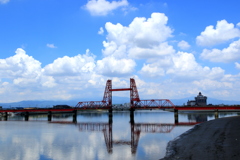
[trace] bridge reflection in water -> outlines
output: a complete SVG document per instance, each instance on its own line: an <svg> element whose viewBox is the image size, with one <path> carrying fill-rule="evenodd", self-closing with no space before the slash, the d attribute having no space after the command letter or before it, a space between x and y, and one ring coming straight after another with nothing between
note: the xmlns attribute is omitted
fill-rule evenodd
<svg viewBox="0 0 240 160"><path fill-rule="evenodd" d="M124 140L113 140L113 138L112 123L106 123L96 122L98 123L90 122L78 123L62 121L53 121L48 123L67 124L73 124L77 126L80 132L86 132L84 131L93 132L101 132L103 133L106 146L108 153L112 153L113 151L113 145L127 145L131 146L131 152L132 154L136 154L137 149L140 136L141 133L169 133L173 130L175 126L188 126L197 124L200 122L191 122L171 123L130 123L131 131L131 140L128 141Z"/></svg>

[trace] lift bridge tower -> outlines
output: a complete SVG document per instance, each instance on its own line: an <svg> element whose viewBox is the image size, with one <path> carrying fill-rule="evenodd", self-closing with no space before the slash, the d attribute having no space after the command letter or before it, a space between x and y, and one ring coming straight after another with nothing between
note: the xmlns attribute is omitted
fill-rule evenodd
<svg viewBox="0 0 240 160"><path fill-rule="evenodd" d="M160 109L171 108L175 107L173 103L168 99L155 99L145 100L141 100L139 96L135 79L131 78L130 79L130 87L128 88L123 88L113 89L112 86L112 80L107 80L105 89L103 99L102 101L92 101L78 102L78 105L77 103L76 108L91 109L112 109L112 92L117 91L130 91L130 110L141 109L155 109L159 108Z"/></svg>

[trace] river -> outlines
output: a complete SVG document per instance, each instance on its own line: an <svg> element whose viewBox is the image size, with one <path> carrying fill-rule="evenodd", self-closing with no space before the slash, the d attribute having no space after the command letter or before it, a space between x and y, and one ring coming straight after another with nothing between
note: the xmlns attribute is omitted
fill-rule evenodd
<svg viewBox="0 0 240 160"><path fill-rule="evenodd" d="M214 119L214 112L203 112L179 113L179 123L184 122L191 123L188 125L178 125L174 124L174 112L158 111L153 110L151 111L134 111L134 123L130 124L130 113L126 111L113 112L112 123L109 123L108 112L79 112L77 116L77 123L72 123L72 115L66 114L53 115L51 123L47 121L48 119L47 115L38 115L30 116L28 121L24 121L24 117L20 116L16 116L8 117L8 122L1 119L0 124L1 128L0 135L0 160L63 160L67 159L72 160L157 160L165 156L167 143L193 127L192 122L202 122ZM228 112L220 112L218 117L234 116L240 113Z"/></svg>

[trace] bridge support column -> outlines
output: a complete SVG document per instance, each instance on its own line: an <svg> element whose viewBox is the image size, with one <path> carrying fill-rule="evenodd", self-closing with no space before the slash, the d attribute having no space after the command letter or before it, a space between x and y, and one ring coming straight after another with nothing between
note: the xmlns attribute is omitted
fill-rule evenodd
<svg viewBox="0 0 240 160"><path fill-rule="evenodd" d="M6 112L3 113L4 121L7 121L8 119L8 113Z"/></svg>
<svg viewBox="0 0 240 160"><path fill-rule="evenodd" d="M178 116L178 110L176 109L174 109L174 116L175 124L178 123L179 123Z"/></svg>
<svg viewBox="0 0 240 160"><path fill-rule="evenodd" d="M52 112L50 110L48 113L48 121L52 121Z"/></svg>
<svg viewBox="0 0 240 160"><path fill-rule="evenodd" d="M113 119L112 109L107 110L109 111L109 115L108 113L109 119L109 123L112 123L113 122L112 117Z"/></svg>
<svg viewBox="0 0 240 160"><path fill-rule="evenodd" d="M218 110L215 110L215 119L218 119L219 118L219 114Z"/></svg>
<svg viewBox="0 0 240 160"><path fill-rule="evenodd" d="M29 112L25 112L24 118L25 116L25 121L28 121L29 119Z"/></svg>
<svg viewBox="0 0 240 160"><path fill-rule="evenodd" d="M130 123L133 124L134 124L134 113L135 109L134 108L130 108Z"/></svg>
<svg viewBox="0 0 240 160"><path fill-rule="evenodd" d="M77 110L74 110L73 113L73 122L76 123L77 121Z"/></svg>

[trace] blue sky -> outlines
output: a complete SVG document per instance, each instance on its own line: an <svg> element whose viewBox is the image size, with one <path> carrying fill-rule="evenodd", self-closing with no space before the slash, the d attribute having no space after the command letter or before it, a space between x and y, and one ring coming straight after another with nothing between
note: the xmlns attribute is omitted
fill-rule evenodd
<svg viewBox="0 0 240 160"><path fill-rule="evenodd" d="M239 8L240 2L236 0L222 1L213 1L169 0L164 1L154 0L149 1L123 0L114 1L102 0L71 1L61 0L0 0L0 102L12 102L24 100L57 100L82 99L92 97L102 97L107 79L113 79L113 88L129 87L129 78L135 77L141 99L158 98L176 99L196 96L200 90L207 97L228 100L239 100L240 89L240 60L240 13ZM129 96L127 92L113 93L114 96Z"/></svg>

